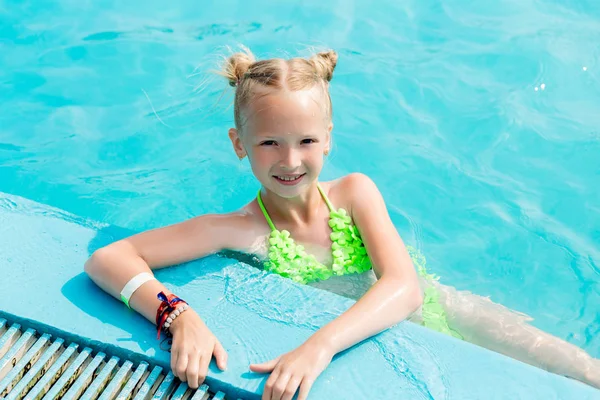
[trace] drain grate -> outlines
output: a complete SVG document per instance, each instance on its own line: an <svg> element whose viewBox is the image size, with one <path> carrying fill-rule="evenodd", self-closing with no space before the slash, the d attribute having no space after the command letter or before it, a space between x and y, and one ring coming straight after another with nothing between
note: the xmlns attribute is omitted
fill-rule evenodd
<svg viewBox="0 0 600 400"><path fill-rule="evenodd" d="M216 394L205 384L197 389L192 389L176 378L171 372L165 373L160 365L152 367L147 363L142 361L137 365L128 360L122 360L115 356L110 356L102 352L95 352L89 347L82 348L76 343L67 344L64 339L21 327L18 323L9 323L6 319L0 318L0 399L10 400L65 399L133 400L150 399L195 400L225 400L225 394L219 390Z"/></svg>

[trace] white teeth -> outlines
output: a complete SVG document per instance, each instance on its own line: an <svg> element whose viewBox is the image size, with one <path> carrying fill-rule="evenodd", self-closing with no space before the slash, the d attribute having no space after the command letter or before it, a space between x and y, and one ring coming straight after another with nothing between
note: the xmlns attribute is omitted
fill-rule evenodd
<svg viewBox="0 0 600 400"><path fill-rule="evenodd" d="M302 175L297 175L295 176L288 177L286 176L277 176L278 179L285 181L292 181L297 179Z"/></svg>

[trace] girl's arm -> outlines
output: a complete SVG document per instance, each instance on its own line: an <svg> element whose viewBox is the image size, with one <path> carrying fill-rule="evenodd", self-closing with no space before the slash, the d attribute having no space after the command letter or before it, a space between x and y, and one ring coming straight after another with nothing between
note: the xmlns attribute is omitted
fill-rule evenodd
<svg viewBox="0 0 600 400"><path fill-rule="evenodd" d="M344 313L314 334L311 339L330 347L334 354L338 353L404 320L422 305L422 296L416 272L405 246L390 218L381 194L370 178L361 174L350 174L340 183L342 191L350 194L352 201L351 216L361 234L378 280L357 302Z"/></svg>
<svg viewBox="0 0 600 400"><path fill-rule="evenodd" d="M244 249L247 245L252 232L252 223L249 216L241 212L226 214L208 214L193 218L177 224L140 233L116 242L95 251L85 264L84 270L94 282L106 292L119 299L121 290L130 279L140 273L197 259L224 249ZM130 305L152 322L159 302L155 297L159 290L166 290L163 285L158 286L152 282L147 282L131 296ZM146 296L143 289L147 286L153 286L153 296Z"/></svg>
<svg viewBox="0 0 600 400"><path fill-rule="evenodd" d="M85 264L84 270L94 282L106 292L119 299L121 290L131 278L143 272L196 259L221 250L225 248L240 249L245 247L251 230L251 223L248 217L241 213L220 215L205 215L163 228L147 231L113 243L94 252ZM189 309L176 318L170 328L173 338L171 353L171 366L174 374L193 388L198 387L204 381L213 353L220 369L225 369L227 353L193 309ZM161 302L156 295L162 291L171 294L161 282L151 279L134 292L129 301L130 306L154 324L156 312Z"/></svg>
<svg viewBox="0 0 600 400"><path fill-rule="evenodd" d="M320 329L298 348L284 355L263 364L254 364L250 366L252 371L271 374L265 385L262 400L280 399L291 399L299 387L298 400L305 400L314 381L329 364L334 355L394 325L408 317L422 305L422 296L415 269L408 253L388 214L384 201L375 184L363 174L351 174L340 181L338 190L348 195L352 200L351 215L361 234L378 280L354 305L341 315Z"/></svg>

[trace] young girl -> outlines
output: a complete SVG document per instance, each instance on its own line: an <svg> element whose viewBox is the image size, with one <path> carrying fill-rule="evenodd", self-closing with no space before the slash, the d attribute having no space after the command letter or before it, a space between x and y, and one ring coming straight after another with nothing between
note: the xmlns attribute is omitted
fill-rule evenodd
<svg viewBox="0 0 600 400"><path fill-rule="evenodd" d="M102 289L124 302L173 336L171 362L173 374L196 389L205 379L213 355L220 370L226 368L227 353L196 312L157 281L150 272L154 269L185 262L227 249L255 254L265 260L265 268L297 282L311 284L358 300L351 308L315 333L297 349L265 363L249 366L253 372L270 373L262 399L291 399L298 390L298 399L306 399L312 384L337 353L406 319L413 321L551 371L600 387L600 363L577 347L526 324L526 318L484 298L441 285L425 272L423 262L417 253L406 248L390 219L383 199L375 184L365 175L354 173L330 182L319 182L318 178L331 145L332 109L328 88L338 57L333 50L317 54L310 58L256 60L246 49L228 58L222 73L236 89L234 107L235 127L228 130L234 151L240 159L248 157L252 170L262 187L255 198L238 211L222 215L204 215L170 226L138 234L97 250L85 265L86 272ZM417 274L410 255L420 270Z"/></svg>

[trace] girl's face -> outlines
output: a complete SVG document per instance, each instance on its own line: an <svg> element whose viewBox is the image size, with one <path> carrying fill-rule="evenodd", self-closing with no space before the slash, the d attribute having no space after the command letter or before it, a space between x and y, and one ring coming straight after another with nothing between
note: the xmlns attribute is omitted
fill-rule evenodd
<svg viewBox="0 0 600 400"><path fill-rule="evenodd" d="M329 150L332 125L321 102L323 94L317 87L309 90L289 92L285 91L269 91L264 94L255 96L243 112L244 124L241 130L230 129L229 134L238 157L248 155L253 172L256 177L266 189L284 198L293 198L304 193L317 179L322 169L324 156Z"/></svg>

